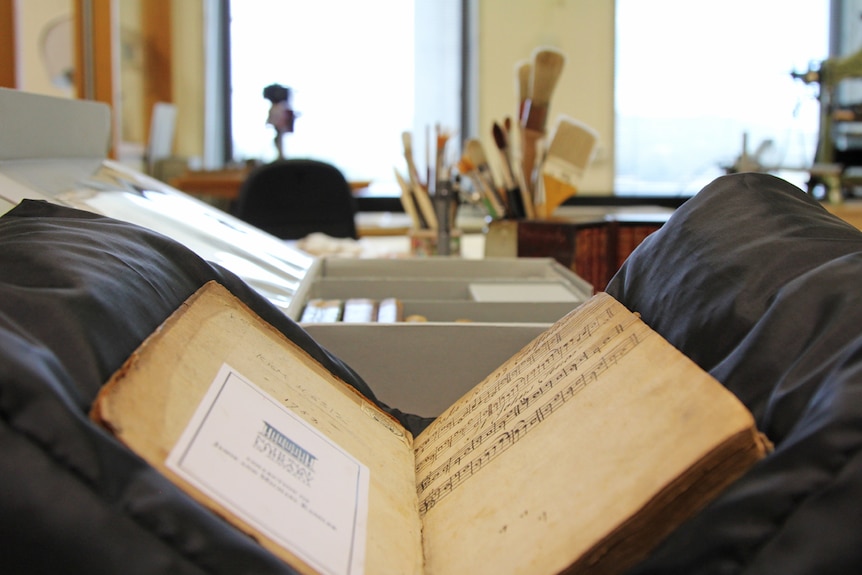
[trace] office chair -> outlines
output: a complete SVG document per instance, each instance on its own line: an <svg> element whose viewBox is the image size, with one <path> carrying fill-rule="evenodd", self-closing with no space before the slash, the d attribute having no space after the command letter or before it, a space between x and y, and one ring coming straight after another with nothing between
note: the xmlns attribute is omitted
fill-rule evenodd
<svg viewBox="0 0 862 575"><path fill-rule="evenodd" d="M233 208L233 215L281 239L300 239L314 232L321 232L333 237L358 238L354 217L357 211L356 201L348 183L339 169L325 162L309 159L284 159L253 169L241 186L237 200Z"/></svg>

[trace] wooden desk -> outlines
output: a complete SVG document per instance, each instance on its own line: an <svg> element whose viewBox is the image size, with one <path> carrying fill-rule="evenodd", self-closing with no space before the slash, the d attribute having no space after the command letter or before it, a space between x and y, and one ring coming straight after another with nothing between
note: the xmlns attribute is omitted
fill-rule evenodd
<svg viewBox="0 0 862 575"><path fill-rule="evenodd" d="M375 211L360 211L355 218L359 237L380 236L406 236L412 224L410 217L405 212ZM484 214L468 206L462 206L459 210L455 226L464 233L481 233L486 224Z"/></svg>
<svg viewBox="0 0 862 575"><path fill-rule="evenodd" d="M411 225L411 221L408 215L402 212L360 212L356 214L355 220L357 228L357 232L360 237L377 236L406 236Z"/></svg>
<svg viewBox="0 0 862 575"><path fill-rule="evenodd" d="M244 167L234 169L189 171L169 180L169 185L189 194L224 200L229 202L237 199L242 184L248 175L252 168ZM368 188L370 182L364 181L348 182L354 192Z"/></svg>
<svg viewBox="0 0 862 575"><path fill-rule="evenodd" d="M835 204L824 202L823 205L830 213L837 216L861 230L862 230L862 201L858 200L848 200L839 204Z"/></svg>
<svg viewBox="0 0 862 575"><path fill-rule="evenodd" d="M249 173L249 168L235 169L190 171L171 179L168 184L180 190L193 195L214 198L222 200L233 201L238 197L240 187Z"/></svg>
<svg viewBox="0 0 862 575"><path fill-rule="evenodd" d="M357 240L336 240L337 244L344 241L344 245L333 244L330 249L320 249L321 245L315 245L312 250L305 240L286 240L287 244L314 257L334 256L367 259L400 259L416 257L411 254L410 239L407 235L376 235L361 237ZM485 235L480 233L462 234L460 259L484 259Z"/></svg>

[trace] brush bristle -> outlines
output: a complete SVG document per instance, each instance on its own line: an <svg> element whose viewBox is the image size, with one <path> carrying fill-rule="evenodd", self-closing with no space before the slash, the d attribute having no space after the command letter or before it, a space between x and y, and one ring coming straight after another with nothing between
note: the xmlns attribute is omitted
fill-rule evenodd
<svg viewBox="0 0 862 575"><path fill-rule="evenodd" d="M460 173L465 174L469 174L475 170L475 165L471 162L469 158L463 156L458 162L458 169Z"/></svg>
<svg viewBox="0 0 862 575"><path fill-rule="evenodd" d="M475 166L480 167L487 164L487 158L485 154L484 149L481 143L478 139L469 139L465 144L464 156L472 162Z"/></svg>
<svg viewBox="0 0 862 575"><path fill-rule="evenodd" d="M542 48L535 51L533 57L531 92L532 103L545 105L549 102L565 63L565 56L561 51L551 48Z"/></svg>
<svg viewBox="0 0 862 575"><path fill-rule="evenodd" d="M551 47L541 47L534 50L532 57L532 65L534 69L537 67L561 70L565 62L565 55L561 50Z"/></svg>
<svg viewBox="0 0 862 575"><path fill-rule="evenodd" d="M503 150L507 149L507 137L505 132L503 128L496 122L494 122L492 131L495 142L498 149Z"/></svg>
<svg viewBox="0 0 862 575"><path fill-rule="evenodd" d="M583 123L570 118L561 117L558 123L548 149L548 156L562 158L575 165L584 167L589 163L597 138L597 134L595 130Z"/></svg>

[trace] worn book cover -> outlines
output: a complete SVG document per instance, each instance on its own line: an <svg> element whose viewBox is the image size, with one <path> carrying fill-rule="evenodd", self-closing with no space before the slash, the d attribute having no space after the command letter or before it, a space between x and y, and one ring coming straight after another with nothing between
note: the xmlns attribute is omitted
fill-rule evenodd
<svg viewBox="0 0 862 575"><path fill-rule="evenodd" d="M350 574L612 573L627 569L764 455L768 446L755 427L752 416L736 398L610 296L600 292L544 332L443 413L417 437L333 375L219 285L211 282L184 303L129 359L101 391L90 415L191 495L303 573Z"/></svg>

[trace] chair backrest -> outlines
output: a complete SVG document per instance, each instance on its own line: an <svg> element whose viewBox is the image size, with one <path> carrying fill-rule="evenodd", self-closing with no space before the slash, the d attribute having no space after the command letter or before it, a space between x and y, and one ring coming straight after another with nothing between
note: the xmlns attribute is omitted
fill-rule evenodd
<svg viewBox="0 0 862 575"><path fill-rule="evenodd" d="M333 237L358 238L354 216L357 211L357 204L349 184L340 170L331 164L313 159L284 159L253 169L242 185L233 212L235 216L271 234L283 239L300 239L314 232L321 232Z"/></svg>

